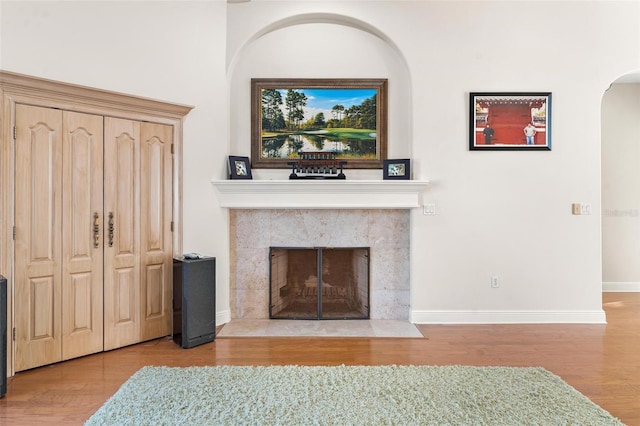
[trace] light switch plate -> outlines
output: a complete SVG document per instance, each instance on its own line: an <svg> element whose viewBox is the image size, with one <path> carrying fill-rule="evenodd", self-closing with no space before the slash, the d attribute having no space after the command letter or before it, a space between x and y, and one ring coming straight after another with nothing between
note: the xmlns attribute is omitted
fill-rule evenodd
<svg viewBox="0 0 640 426"><path fill-rule="evenodd" d="M429 204L424 204L423 209L423 214L426 215L435 215L436 213L436 205L432 203L427 203Z"/></svg>
<svg viewBox="0 0 640 426"><path fill-rule="evenodd" d="M591 215L592 213L592 208L591 204L587 203L572 203L572 214L575 215Z"/></svg>

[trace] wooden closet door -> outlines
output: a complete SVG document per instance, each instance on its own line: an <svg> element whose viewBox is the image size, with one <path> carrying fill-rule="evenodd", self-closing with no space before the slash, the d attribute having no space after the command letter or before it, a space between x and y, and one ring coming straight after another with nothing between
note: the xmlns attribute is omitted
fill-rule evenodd
<svg viewBox="0 0 640 426"><path fill-rule="evenodd" d="M104 185L104 200L106 232L104 254L104 349L108 350L140 342L140 223L140 123L136 121L105 117Z"/></svg>
<svg viewBox="0 0 640 426"><path fill-rule="evenodd" d="M172 159L171 148L173 133L173 126L150 123L141 123L141 216L140 220L141 236L141 295L142 323L141 340L147 340L171 334L172 308L172 237L171 232L172 210Z"/></svg>
<svg viewBox="0 0 640 426"><path fill-rule="evenodd" d="M62 110L20 105L16 105L15 178L15 256L14 267L15 303L15 370L19 371L60 361L62 344L61 335L62 216Z"/></svg>
<svg viewBox="0 0 640 426"><path fill-rule="evenodd" d="M99 116L65 111L63 115L63 161L62 198L63 218L62 223L63 253L62 278L62 359L68 359L102 351L103 345L103 241L104 218L103 213L103 117Z"/></svg>
<svg viewBox="0 0 640 426"><path fill-rule="evenodd" d="M171 231L172 209L172 163L171 146L173 134L172 126L105 117L105 178L104 187L106 226L104 289L105 293L105 350L111 349L171 334L172 306L172 238ZM110 226L113 230L110 238Z"/></svg>

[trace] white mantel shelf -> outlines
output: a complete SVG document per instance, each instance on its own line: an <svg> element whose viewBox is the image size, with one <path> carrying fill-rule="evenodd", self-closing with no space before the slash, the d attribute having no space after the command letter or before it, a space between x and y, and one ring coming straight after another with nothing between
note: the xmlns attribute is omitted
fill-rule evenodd
<svg viewBox="0 0 640 426"><path fill-rule="evenodd" d="M421 180L235 180L211 180L216 191L221 207L232 209L408 209L421 207L421 195L428 185L428 181Z"/></svg>

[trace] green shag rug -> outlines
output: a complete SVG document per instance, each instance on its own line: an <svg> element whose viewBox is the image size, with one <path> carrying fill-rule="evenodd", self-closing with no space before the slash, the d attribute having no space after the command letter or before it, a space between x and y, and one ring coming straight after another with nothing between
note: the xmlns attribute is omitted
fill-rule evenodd
<svg viewBox="0 0 640 426"><path fill-rule="evenodd" d="M86 425L401 425L621 425L623 424L558 377L543 368L447 366L346 366L324 367L284 366L258 367L218 366L181 368L163 367L145 367L135 373L86 423Z"/></svg>

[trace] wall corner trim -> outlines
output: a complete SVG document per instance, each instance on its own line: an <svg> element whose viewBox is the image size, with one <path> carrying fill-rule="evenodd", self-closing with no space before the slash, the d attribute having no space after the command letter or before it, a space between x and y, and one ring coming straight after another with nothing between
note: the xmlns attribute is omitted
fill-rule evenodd
<svg viewBox="0 0 640 426"><path fill-rule="evenodd" d="M217 312L216 315L216 324L221 325L225 324L231 321L231 316L230 309L225 309L225 310Z"/></svg>

